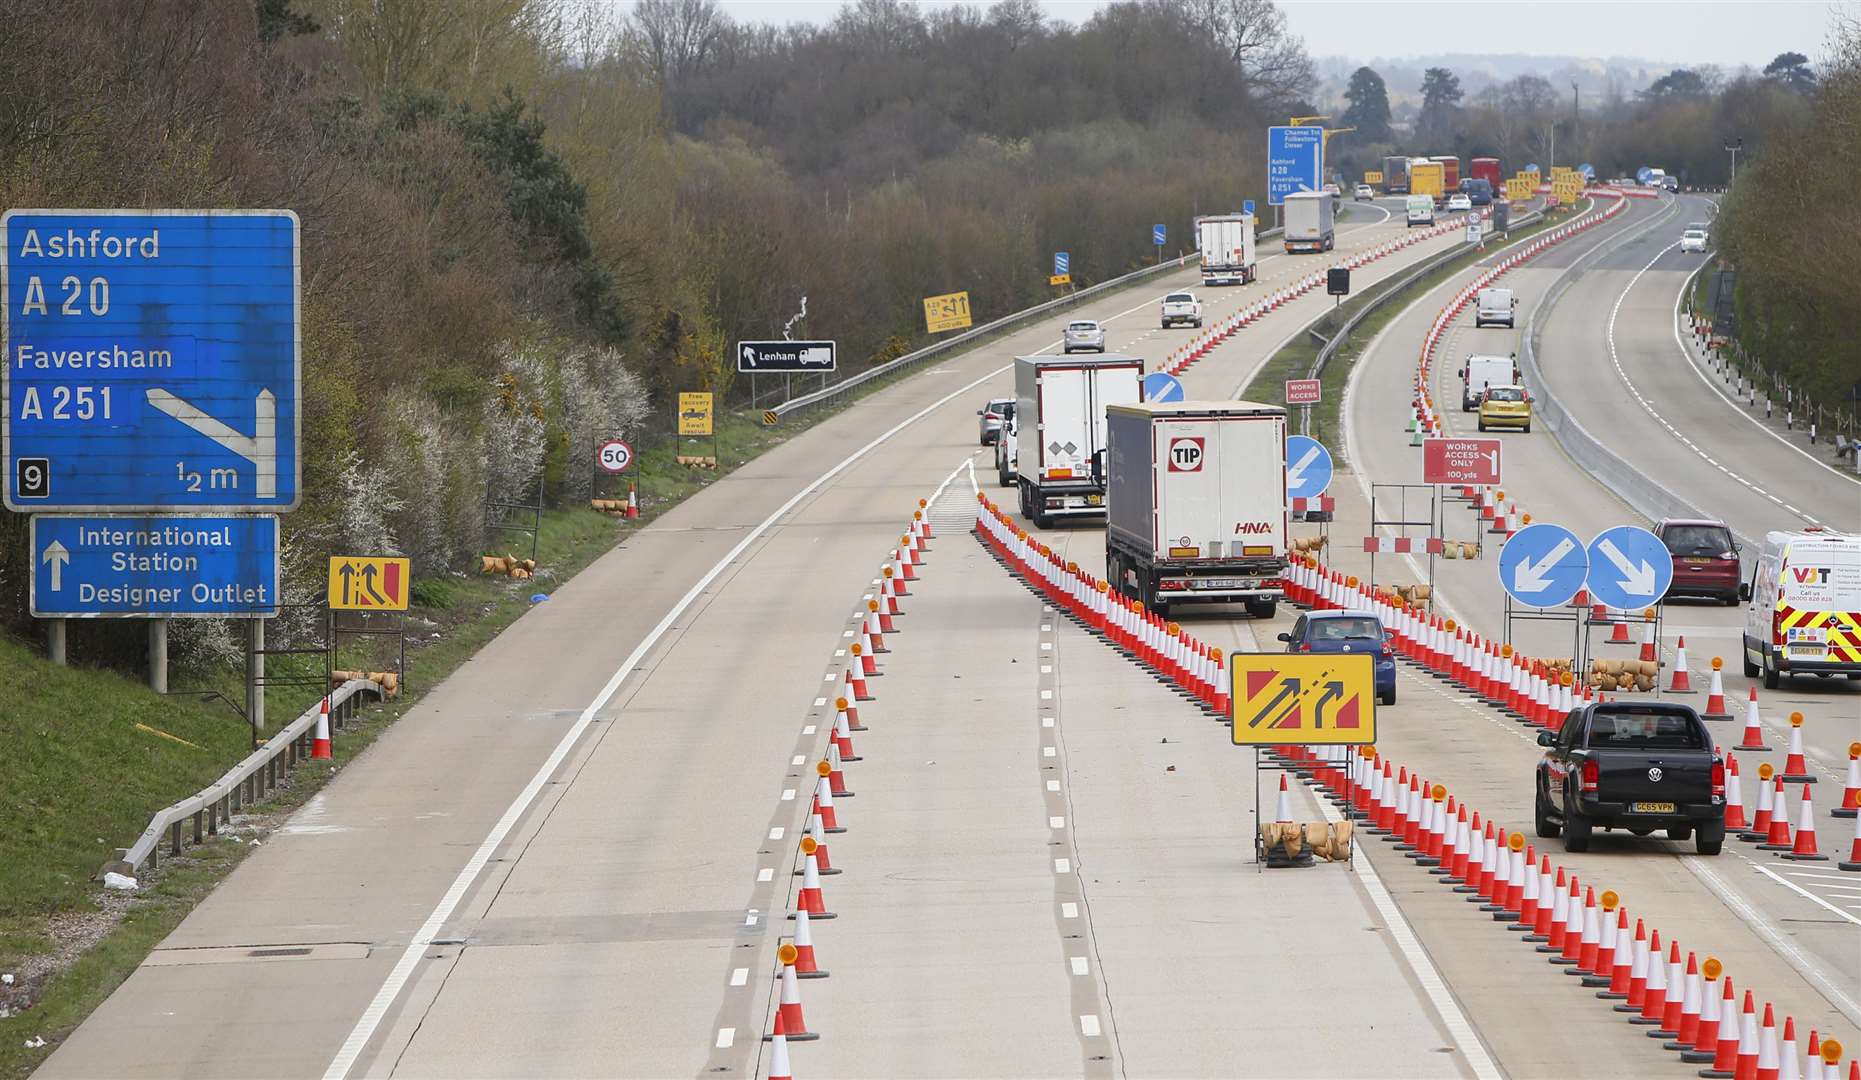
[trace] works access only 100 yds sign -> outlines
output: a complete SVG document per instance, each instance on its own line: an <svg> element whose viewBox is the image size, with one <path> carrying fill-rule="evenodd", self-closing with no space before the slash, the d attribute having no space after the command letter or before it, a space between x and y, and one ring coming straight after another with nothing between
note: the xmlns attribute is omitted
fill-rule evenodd
<svg viewBox="0 0 1861 1080"><path fill-rule="evenodd" d="M0 292L4 308L5 506L16 511L73 510L234 512L290 510L300 502L300 385L298 220L285 210L211 211L12 210L1 217Z"/></svg>

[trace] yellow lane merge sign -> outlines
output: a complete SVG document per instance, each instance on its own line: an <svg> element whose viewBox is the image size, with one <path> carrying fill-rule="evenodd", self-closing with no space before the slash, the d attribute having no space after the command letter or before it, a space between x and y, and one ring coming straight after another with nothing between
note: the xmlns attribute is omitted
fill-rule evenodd
<svg viewBox="0 0 1861 1080"><path fill-rule="evenodd" d="M1287 654L1283 653L1238 653L1230 655L1232 728L1235 745L1367 744L1375 741L1375 706L1374 663L1370 653Z"/></svg>
<svg viewBox="0 0 1861 1080"><path fill-rule="evenodd" d="M333 610L367 610L402 611L407 609L410 578L410 564L407 558L356 556L332 556L330 560L328 587L328 607Z"/></svg>
<svg viewBox="0 0 1861 1080"><path fill-rule="evenodd" d="M1381 185L1384 181L1384 175L1381 171L1375 170L1367 170L1364 174L1364 183L1371 185Z"/></svg>
<svg viewBox="0 0 1861 1080"><path fill-rule="evenodd" d="M701 436L713 434L713 394L709 392L679 392L678 434L682 436Z"/></svg>
<svg viewBox="0 0 1861 1080"><path fill-rule="evenodd" d="M972 324L969 299L966 291L958 292L925 298L923 302L927 332L938 333L946 330L969 328Z"/></svg>

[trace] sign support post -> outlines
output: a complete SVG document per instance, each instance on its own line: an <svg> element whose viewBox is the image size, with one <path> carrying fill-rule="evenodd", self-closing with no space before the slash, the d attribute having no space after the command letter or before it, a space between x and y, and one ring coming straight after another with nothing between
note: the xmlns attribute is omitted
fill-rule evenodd
<svg viewBox="0 0 1861 1080"><path fill-rule="evenodd" d="M255 746L259 736L265 729L263 681L264 673L265 624L263 620L248 620L248 633L246 665L246 712L252 728Z"/></svg>
<svg viewBox="0 0 1861 1080"><path fill-rule="evenodd" d="M67 620L63 618L46 619L48 635L47 649L50 662L61 667L67 664Z"/></svg>
<svg viewBox="0 0 1861 1080"><path fill-rule="evenodd" d="M148 679L151 690L158 694L166 694L168 690L168 620L164 618L148 619Z"/></svg>

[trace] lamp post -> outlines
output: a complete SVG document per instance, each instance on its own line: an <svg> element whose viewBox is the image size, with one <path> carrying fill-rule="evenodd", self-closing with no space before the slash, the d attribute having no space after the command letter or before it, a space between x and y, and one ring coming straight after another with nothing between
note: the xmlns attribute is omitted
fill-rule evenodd
<svg viewBox="0 0 1861 1080"><path fill-rule="evenodd" d="M1725 144L1723 148L1731 155L1730 175L1728 181L1728 191L1735 180L1737 155L1742 148L1743 141L1741 137L1732 142Z"/></svg>

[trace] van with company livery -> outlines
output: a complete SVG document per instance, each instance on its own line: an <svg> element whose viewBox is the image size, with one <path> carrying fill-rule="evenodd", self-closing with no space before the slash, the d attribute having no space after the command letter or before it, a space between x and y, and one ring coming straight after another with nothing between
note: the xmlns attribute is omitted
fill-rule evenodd
<svg viewBox="0 0 1861 1080"><path fill-rule="evenodd" d="M1776 689L1783 675L1813 675L1828 677L1840 674L1861 681L1861 537L1814 527L1800 531L1768 533L1754 565L1751 581L1740 590L1747 602L1743 642L1743 671L1748 678L1762 674L1765 688Z"/></svg>

